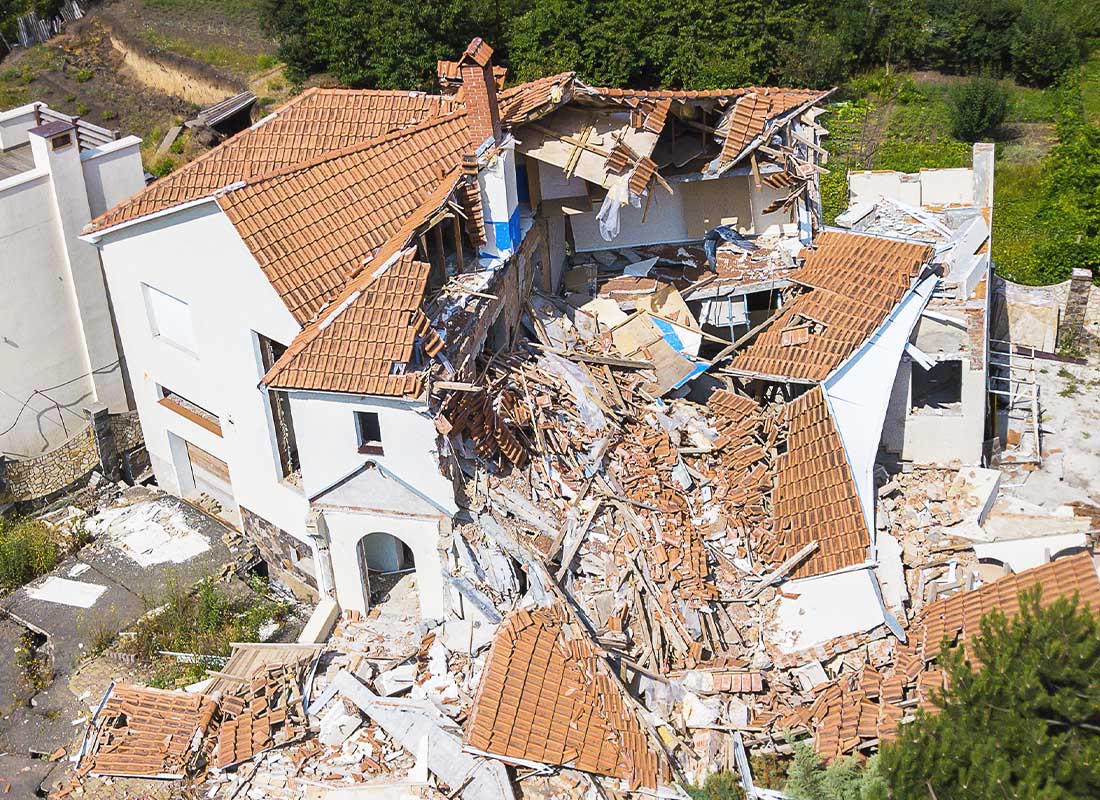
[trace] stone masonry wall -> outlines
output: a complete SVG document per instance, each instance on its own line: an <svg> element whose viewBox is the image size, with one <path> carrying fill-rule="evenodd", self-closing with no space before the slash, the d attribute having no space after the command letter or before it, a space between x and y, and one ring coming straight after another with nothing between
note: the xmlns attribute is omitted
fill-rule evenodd
<svg viewBox="0 0 1100 800"><path fill-rule="evenodd" d="M317 601L319 597L316 577L298 566L299 561L311 561L312 555L310 548L288 533L241 505L243 532L248 542L256 547L271 572L285 581L296 594L312 601Z"/></svg>
<svg viewBox="0 0 1100 800"><path fill-rule="evenodd" d="M53 494L83 478L101 464L93 424L88 424L64 443L53 450L30 459L5 461L0 472L11 498L16 501L26 502Z"/></svg>

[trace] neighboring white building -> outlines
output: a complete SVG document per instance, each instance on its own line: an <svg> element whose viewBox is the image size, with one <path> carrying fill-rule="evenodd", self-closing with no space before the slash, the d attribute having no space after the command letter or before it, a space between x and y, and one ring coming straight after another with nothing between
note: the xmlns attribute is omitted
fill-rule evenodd
<svg viewBox="0 0 1100 800"><path fill-rule="evenodd" d="M27 458L55 448L85 424L83 406L105 404L111 412L130 408L110 304L98 251L78 237L87 222L145 187L139 148L142 140L132 136L119 139L114 132L56 113L40 102L0 113L0 331L0 457Z"/></svg>
<svg viewBox="0 0 1100 800"><path fill-rule="evenodd" d="M475 39L457 63L444 63L452 78L448 94L314 89L87 226L85 238L101 249L150 460L160 486L186 498L211 497L259 549L271 569L303 593L333 594L343 608L365 611L371 603L370 574L416 568L421 614L437 618L461 602L443 575L441 553L458 507L446 415L433 400L428 373L460 387L477 376L478 358L512 342L533 286L550 292L562 285L568 241L627 245L642 241L699 241L707 228L724 223L746 234L809 235L815 194L813 174L784 179L782 165L748 154L767 140L813 160L802 140L817 142L812 107L828 93L803 90L738 90L630 95L587 87L568 73L498 92L487 44ZM572 157L562 143L538 138L556 125L566 140L587 119L602 130ZM722 127L721 136L683 138L700 119ZM668 186L656 173L658 156L676 175ZM642 198L659 193L648 216ZM612 226L607 216L621 208L624 218ZM733 117L756 108L744 125ZM564 166L577 180L559 180ZM801 139L788 135L793 121Z"/></svg>

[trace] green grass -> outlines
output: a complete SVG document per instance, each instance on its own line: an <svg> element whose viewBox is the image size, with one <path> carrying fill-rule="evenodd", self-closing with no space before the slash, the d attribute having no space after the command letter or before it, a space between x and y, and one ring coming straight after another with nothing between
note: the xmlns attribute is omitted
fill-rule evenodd
<svg viewBox="0 0 1100 800"><path fill-rule="evenodd" d="M1081 75L1082 98L1086 119L1093 124L1100 124L1100 45L1093 52L1089 60L1082 66Z"/></svg>
<svg viewBox="0 0 1100 800"><path fill-rule="evenodd" d="M217 68L233 70L243 73L250 73L262 70L273 65L270 54L254 55L229 46L217 45L205 46L199 45L146 28L140 33L141 37L153 47L195 60Z"/></svg>
<svg viewBox="0 0 1100 800"><path fill-rule="evenodd" d="M23 585L53 569L60 558L60 549L50 528L41 522L29 519L8 519L0 517L0 590L9 591Z"/></svg>
<svg viewBox="0 0 1100 800"><path fill-rule="evenodd" d="M1037 190L1044 180L1041 162L1017 163L1001 161L996 165L995 184L995 199L993 213L993 258L998 267L998 272L1008 279L1018 282L1025 282L1036 267L1037 245L1044 237L1044 227L1039 217L1043 202L1043 193Z"/></svg>
<svg viewBox="0 0 1100 800"><path fill-rule="evenodd" d="M145 616L138 624L133 636L126 639L123 648L154 668L155 677L150 684L162 688L173 688L201 680L213 662L182 663L173 658L158 655L161 650L194 654L209 657L224 657L230 654L230 641L258 641L261 628L273 621L281 623L289 614L289 605L272 597L266 584L259 579L250 583L255 596L249 599L233 599L212 579L205 579L192 589L182 587L172 579L157 597L158 610Z"/></svg>

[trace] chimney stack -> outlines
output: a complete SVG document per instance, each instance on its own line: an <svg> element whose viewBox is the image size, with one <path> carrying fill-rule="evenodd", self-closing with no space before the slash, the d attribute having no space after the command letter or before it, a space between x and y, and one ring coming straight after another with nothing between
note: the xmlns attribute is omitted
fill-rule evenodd
<svg viewBox="0 0 1100 800"><path fill-rule="evenodd" d="M502 140L496 86L491 61L493 49L480 38L474 38L459 60L462 80L462 95L465 102L471 147L475 151L491 138L498 143Z"/></svg>

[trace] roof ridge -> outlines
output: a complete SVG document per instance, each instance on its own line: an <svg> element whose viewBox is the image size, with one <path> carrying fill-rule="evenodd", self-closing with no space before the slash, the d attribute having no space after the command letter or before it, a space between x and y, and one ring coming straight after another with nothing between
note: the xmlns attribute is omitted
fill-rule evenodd
<svg viewBox="0 0 1100 800"><path fill-rule="evenodd" d="M285 166L261 175L243 180L222 190L222 195L248 188L252 188L263 182L273 180L313 168L323 163L361 151L371 149L395 139L421 132L437 125L451 122L462 117L467 113L465 108L458 108L446 114L429 118L415 125L393 131L389 133L335 150L324 153L294 164Z"/></svg>
<svg viewBox="0 0 1100 800"><path fill-rule="evenodd" d="M106 210L87 224L86 229L99 230L98 221L109 215L115 214L119 209L131 206L148 193L157 188L162 188L167 184L178 182L181 176L187 176L196 170L196 165L203 164L211 158L224 155L224 148L237 145L250 134L263 127L288 110L294 108L304 100L312 97L320 92L319 87L310 87L256 122L188 162L179 169L159 180L147 185L140 191L119 204ZM137 219L148 215L140 215Z"/></svg>

